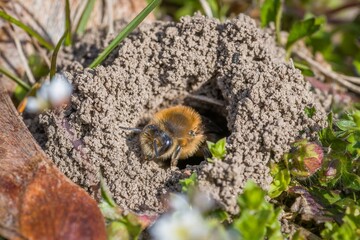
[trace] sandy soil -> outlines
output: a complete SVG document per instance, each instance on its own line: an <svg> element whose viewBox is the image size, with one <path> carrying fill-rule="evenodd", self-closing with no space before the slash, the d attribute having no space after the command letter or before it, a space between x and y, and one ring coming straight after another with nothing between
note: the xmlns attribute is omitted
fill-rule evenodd
<svg viewBox="0 0 360 240"><path fill-rule="evenodd" d="M101 31L87 34L64 58L63 64L68 65L64 73L73 84L75 90L68 108L64 110L49 111L38 116L30 125L30 129L44 149L61 171L94 196L98 197L99 172L103 175L117 203L124 208L139 212L164 212L163 200L169 192L180 190L179 179L186 177L190 171L198 171L200 188L211 195L221 207L234 214L238 212L236 197L248 179L253 179L266 189L271 181L268 165L271 161L279 161L283 153L289 150L289 146L295 139L304 137L313 138L315 130L324 125L324 110L316 101L309 85L291 62L285 62L284 50L276 47L272 31L259 29L254 21L245 15L223 23L198 15L184 18L180 23L158 22L151 25L144 25L121 44L117 51L102 65L92 70L82 67L90 61L107 41ZM202 162L198 164L194 159L184 160L179 169L171 170L168 163L156 161L145 161L141 154L137 134L122 130L119 126L128 127L144 126L154 112L162 108L178 104L185 104L194 107L218 124L228 129L227 148L228 154L223 161L218 160L213 163ZM199 95L218 100L223 106L194 99L191 95ZM305 115L304 107L316 105L317 112L311 120ZM185 168L186 163L192 165Z"/></svg>

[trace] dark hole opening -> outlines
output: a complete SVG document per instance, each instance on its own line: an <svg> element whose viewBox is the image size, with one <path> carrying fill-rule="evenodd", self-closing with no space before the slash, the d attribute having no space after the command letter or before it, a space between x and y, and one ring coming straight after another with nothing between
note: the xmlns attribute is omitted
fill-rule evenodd
<svg viewBox="0 0 360 240"><path fill-rule="evenodd" d="M207 141L215 142L224 137L228 137L231 133L228 128L225 110L226 106L219 107L214 105L210 103L206 103L193 99L189 97L184 99L184 105L190 106L198 112L202 116L203 120L203 125L208 129L204 131L207 136ZM207 161L204 157L194 156L186 159L180 160L177 166L180 169L185 169L187 165L199 165L203 161Z"/></svg>

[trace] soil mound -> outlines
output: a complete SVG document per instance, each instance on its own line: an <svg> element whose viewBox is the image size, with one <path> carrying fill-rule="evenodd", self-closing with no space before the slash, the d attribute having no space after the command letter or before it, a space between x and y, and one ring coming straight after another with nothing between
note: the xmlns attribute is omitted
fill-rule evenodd
<svg viewBox="0 0 360 240"><path fill-rule="evenodd" d="M75 88L70 105L66 110L49 111L38 116L37 132L33 131L47 153L67 176L95 196L98 192L100 170L104 177L115 199L120 206L139 212L163 212L163 196L172 191L179 191L178 180L185 177L189 170L198 171L200 188L213 196L221 206L232 213L237 213L236 197L248 179L253 179L266 189L271 181L268 165L270 161L279 161L283 153L289 150L289 146L296 138L305 137L311 138L316 130L324 124L324 109L316 104L309 85L291 62L286 62L284 50L276 47L271 31L258 29L254 20L244 15L232 20L221 23L216 20L197 15L193 17L185 17L179 23L167 22L159 22L149 25L144 25L121 44L117 53L112 55L103 65L93 69L84 69L80 63L74 62L65 73ZM142 160L137 134L122 130L119 126L128 127L143 126L152 114L164 107L178 104L185 104L193 107L228 130L227 147L228 154L224 160L217 160L213 163L204 162L182 169L171 170L168 163ZM317 112L311 119L305 115L304 107L315 105ZM191 159L183 164L194 164Z"/></svg>

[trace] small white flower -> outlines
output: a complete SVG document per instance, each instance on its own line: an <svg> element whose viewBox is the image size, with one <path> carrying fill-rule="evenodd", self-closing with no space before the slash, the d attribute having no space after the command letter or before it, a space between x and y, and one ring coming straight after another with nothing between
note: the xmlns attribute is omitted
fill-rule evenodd
<svg viewBox="0 0 360 240"><path fill-rule="evenodd" d="M42 111L48 108L48 102L45 101L41 99L34 97L28 97L26 105L26 109L25 110L30 113L37 113Z"/></svg>
<svg viewBox="0 0 360 240"><path fill-rule="evenodd" d="M209 239L210 233L210 227L207 223L203 218L199 211L189 209L184 211L177 211L172 214L166 214L159 219L150 230L151 234L155 240L204 240Z"/></svg>
<svg viewBox="0 0 360 240"><path fill-rule="evenodd" d="M172 210L177 211L185 211L191 209L191 207L188 201L188 197L182 194L171 194L170 197L170 205L172 209Z"/></svg>
<svg viewBox="0 0 360 240"><path fill-rule="evenodd" d="M49 90L50 86L49 82L46 82L41 85L40 89L38 89L36 93L36 97L37 99L41 99L43 101L49 101Z"/></svg>
<svg viewBox="0 0 360 240"><path fill-rule="evenodd" d="M62 74L56 74L51 81L50 84L48 91L49 100L53 106L58 106L69 101L70 97L72 93L72 86L68 81L66 77Z"/></svg>
<svg viewBox="0 0 360 240"><path fill-rule="evenodd" d="M68 102L72 93L72 86L64 75L60 74L56 74L49 83L49 82L44 83L36 93L36 97L29 97L27 101L26 111L32 113L37 113L45 110L51 106L56 107L60 106L63 104Z"/></svg>

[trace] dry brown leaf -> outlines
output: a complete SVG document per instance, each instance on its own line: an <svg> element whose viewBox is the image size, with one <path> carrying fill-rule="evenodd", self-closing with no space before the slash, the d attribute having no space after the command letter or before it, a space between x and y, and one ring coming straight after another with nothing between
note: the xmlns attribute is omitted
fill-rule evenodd
<svg viewBox="0 0 360 240"><path fill-rule="evenodd" d="M10 239L106 239L105 226L104 220L95 200L90 197L85 191L65 177L54 165L37 144L18 115L2 84L0 84L0 167L0 235Z"/></svg>

